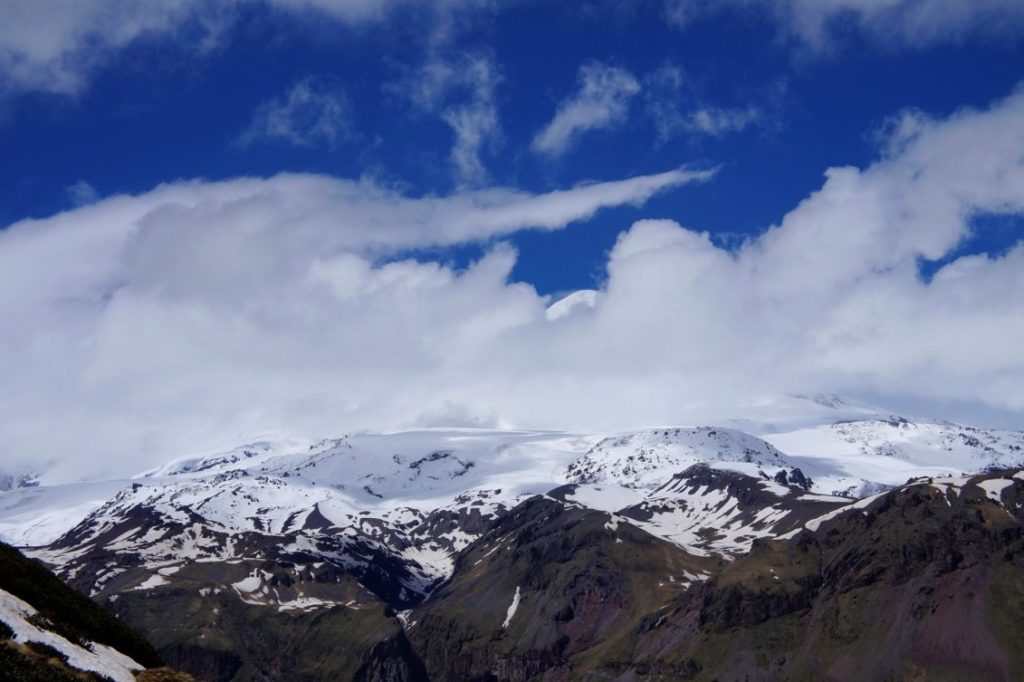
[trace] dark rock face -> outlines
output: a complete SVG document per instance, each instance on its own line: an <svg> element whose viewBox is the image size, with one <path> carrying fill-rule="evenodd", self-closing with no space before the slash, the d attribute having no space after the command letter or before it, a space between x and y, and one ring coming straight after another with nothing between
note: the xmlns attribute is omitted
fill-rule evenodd
<svg viewBox="0 0 1024 682"><path fill-rule="evenodd" d="M805 491L810 491L813 482L810 478L806 477L799 468L793 468L787 472L785 469L781 470L775 475L773 480L781 485L793 485Z"/></svg>
<svg viewBox="0 0 1024 682"><path fill-rule="evenodd" d="M429 682L426 668L413 651L403 632L380 642L372 648L365 663L357 670L352 682Z"/></svg>
<svg viewBox="0 0 1024 682"><path fill-rule="evenodd" d="M37 474L27 473L15 474L0 472L0 491L4 491L15 490L21 488L35 487L39 485Z"/></svg>
<svg viewBox="0 0 1024 682"><path fill-rule="evenodd" d="M658 594L658 581L678 570L678 561L697 561L660 552L628 523L610 532L598 512L567 507L556 500L572 493L568 489L516 507L461 558L454 578L410 616L409 639L432 679L499 680L919 680L1013 680L1024 663L1024 633L1017 622L1024 606L1024 481L994 473L962 485L956 493L924 483L899 489L782 540L756 540L749 554L732 562L703 564L712 578ZM1006 477L997 502L979 483ZM507 626L501 622L516 587L523 595ZM630 567L617 562L618 549L631 559Z"/></svg>
<svg viewBox="0 0 1024 682"><path fill-rule="evenodd" d="M1024 604L1024 567L1020 501L1024 481L1015 480L1002 490L1001 503L994 502L978 484L984 476L952 493L924 483L895 491L860 509L853 509L821 524L815 532L802 531L790 540L758 541L750 554L727 566L719 575L669 609L664 622L634 649L638 658L654 664L690 657L702 667L701 679L821 679L844 680L909 679L1014 680L1024 657L1024 636L1013 622ZM716 657L714 651L743 652L740 656ZM646 657L644 651L672 652Z"/></svg>
<svg viewBox="0 0 1024 682"><path fill-rule="evenodd" d="M454 577L425 604L413 610L407 634L433 680L499 680L576 679L575 671L592 650L631 630L640 617L663 600L685 592L684 574L703 573L714 561L693 556L626 523L614 524L608 514L563 504L551 498L535 498L521 504L498 521L490 531L459 558ZM672 574L680 577L678 582L669 581Z"/></svg>
<svg viewBox="0 0 1024 682"><path fill-rule="evenodd" d="M169 664L179 670L186 670L198 679L221 682L233 679L242 666L242 658L230 651L218 651L204 648L200 646L188 643L181 643L163 649L163 655Z"/></svg>

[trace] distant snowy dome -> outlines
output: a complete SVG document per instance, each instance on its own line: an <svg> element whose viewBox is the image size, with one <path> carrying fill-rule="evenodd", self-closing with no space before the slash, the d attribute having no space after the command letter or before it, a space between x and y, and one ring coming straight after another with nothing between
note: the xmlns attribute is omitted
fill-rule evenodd
<svg viewBox="0 0 1024 682"><path fill-rule="evenodd" d="M590 309L595 308L599 292L597 291L588 289L576 291L560 299L551 305L546 310L546 317L550 322L564 317L570 314L578 308L583 307Z"/></svg>

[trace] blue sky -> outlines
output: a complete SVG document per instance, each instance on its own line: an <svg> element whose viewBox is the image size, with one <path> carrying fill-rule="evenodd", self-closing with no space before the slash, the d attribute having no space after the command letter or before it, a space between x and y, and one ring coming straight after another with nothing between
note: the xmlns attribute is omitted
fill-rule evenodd
<svg viewBox="0 0 1024 682"><path fill-rule="evenodd" d="M547 293L594 286L616 234L639 215L670 218L717 235L754 234L772 224L821 183L823 169L835 165L865 165L878 155L876 133L898 111L909 106L939 117L965 106L982 107L1011 91L1022 77L1024 42L1003 36L938 41L924 46L894 44L851 26L837 26L832 44L815 50L782 33L770 12L741 8L696 18L685 29L666 20L666 7L659 3L564 3L520 2L503 9L473 8L453 20L460 24L439 46L427 24L440 21L431 12L402 6L372 24L333 22L321 15L244 8L208 51L195 48L197 28L187 23L173 31L139 38L87 71L87 81L77 93L11 92L3 103L0 223L49 215L71 207L77 198L68 188L85 182L100 195L143 192L162 182L185 178L223 179L242 175L268 176L283 171L325 173L348 178L369 174L418 194L447 193L460 183L449 158L454 134L438 114L412 103L402 91L430 61L457 63L466 53L487 61L497 80L493 95L498 132L479 152L486 176L475 182L541 191L577 183L666 170L684 164L722 167L714 183L661 195L640 211L625 209L598 216L585 228L540 238L530 233L513 239L523 252L515 274ZM531 153L529 143L576 87L580 67L591 62L621 68L640 81L668 72L683 81L674 89L649 83L631 100L625 120L587 134L558 158ZM337 115L339 132L300 144L286 138L256 137L246 145L238 143L260 104L280 98L307 79L346 104ZM717 134L679 128L662 140L645 98L656 98L683 117L703 109L752 111L749 122ZM453 88L444 106L454 106L470 97L469 86Z"/></svg>
<svg viewBox="0 0 1024 682"><path fill-rule="evenodd" d="M33 442L60 449L67 441L46 436L51 414L61 414L75 443L91 428L105 434L108 451L151 451L152 457L274 429L393 428L437 423L598 428L685 421L691 408L772 394L824 390L1013 425L1022 424L1024 359L1009 341L1020 329L1021 308L991 305L1016 287L1022 210L1019 85L1024 79L1024 7L1010 0L778 0L661 0L565 2L462 0L236 0L215 5L188 0L134 7L107 0L67 3L15 1L0 9L0 221L0 262L10 263L4 284L8 317L20 326L3 340L16 390L29 390L0 433L33 457ZM600 294L548 329L535 319L558 297L584 288ZM961 339L956 315L977 311L980 336ZM525 376L558 384L535 406ZM589 402L598 388L622 395L605 408ZM337 299L323 304L311 281L326 282ZM239 336L201 326L200 317L221 320ZM241 339L258 347L249 358L231 354ZM874 319L880 305L903 311L900 318ZM979 343L986 362L958 358ZM907 310L925 311L906 329ZM642 269L634 254L652 250ZM351 386L343 400L331 385Z"/></svg>

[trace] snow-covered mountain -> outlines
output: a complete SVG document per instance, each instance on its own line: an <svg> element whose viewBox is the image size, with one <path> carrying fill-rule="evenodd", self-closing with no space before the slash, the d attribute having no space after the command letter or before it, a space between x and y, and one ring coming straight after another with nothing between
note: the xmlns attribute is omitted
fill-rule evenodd
<svg viewBox="0 0 1024 682"><path fill-rule="evenodd" d="M793 466L787 457L767 442L745 433L731 429L712 427L657 429L604 437L568 467L569 480L576 483L612 482L628 487L656 487L664 482L666 472L676 472L696 463L731 462L756 465L762 469L775 470Z"/></svg>
<svg viewBox="0 0 1024 682"><path fill-rule="evenodd" d="M832 493L860 497L883 488L901 484L914 477L925 476L940 477L1019 466L1024 460L1024 432L987 429L944 422L912 421L896 415L854 420L846 419L823 425L766 435L767 440L786 453L800 466L817 473L818 489L829 488Z"/></svg>
<svg viewBox="0 0 1024 682"><path fill-rule="evenodd" d="M313 554L339 554L338 543L361 543L368 557L382 552L405 567L404 588L420 596L451 573L453 558L486 529L490 521L526 498L573 484L573 498L586 506L607 511L629 510L654 534L691 549L732 555L745 549L752 538L783 531L771 522L725 535L734 541L716 543L696 539L701 527L721 530L728 524L722 506L730 495L678 478L696 464L745 475L774 500L758 502L753 514L762 521L780 513L783 500L825 501L839 496L858 497L922 476L945 476L1024 464L1024 434L939 423L918 423L892 417L838 421L761 437L726 427L672 427L613 434L447 429L342 436L301 447L294 442L257 442L216 454L182 458L124 481L34 488L0 493L0 530L7 541L47 546L36 552L69 575L95 554L136 557L137 566L162 567L175 556L198 560L235 560L252 549L238 538L278 537L275 547L303 546ZM92 591L101 590L123 566L97 570ZM844 405L837 398L824 405L831 411Z"/></svg>
<svg viewBox="0 0 1024 682"><path fill-rule="evenodd" d="M827 396L795 399L764 422L746 421L747 430L730 426L664 427L617 433L435 429L382 434L352 434L313 442L297 440L261 441L218 452L181 458L124 480L21 488L0 493L0 535L52 566L61 577L136 624L173 652L178 644L160 641L161 623L141 595L173 600L173 608L204 614L189 646L219 627L216 615L236 604L263 608L274 614L315 614L340 606L354 613L380 603L397 610L416 608L450 580L467 558L512 547L493 534L513 510L538 499L583 519L596 512L613 539L622 531L645 548L644 536L674 548L689 572L679 588L750 552L758 539L784 537L866 496L924 476L941 481L961 474L1024 466L1024 434L900 418Z"/></svg>
<svg viewBox="0 0 1024 682"><path fill-rule="evenodd" d="M217 455L181 459L140 475L73 528L34 552L72 579L88 576L90 594L125 589L125 573L135 573L139 585L158 585L175 561L237 561L245 559L334 562L361 579L384 559L391 563L390 580L376 588L403 602L414 602L450 575L456 555L482 534L497 516L527 498L573 483L575 497L591 507L613 510L663 498L662 483L699 461L741 468L771 488L782 488L774 480L791 476L811 485L780 451L753 436L724 429L656 429L615 435L467 430L432 430L380 435L358 435L326 440L294 452L271 443L252 444Z"/></svg>

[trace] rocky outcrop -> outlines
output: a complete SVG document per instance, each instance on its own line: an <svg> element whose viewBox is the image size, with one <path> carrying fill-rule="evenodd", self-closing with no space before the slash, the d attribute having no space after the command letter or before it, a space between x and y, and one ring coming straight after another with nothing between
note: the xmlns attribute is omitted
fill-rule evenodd
<svg viewBox="0 0 1024 682"><path fill-rule="evenodd" d="M501 680L513 681L570 679L586 666L595 649L602 649L635 626L643 615L685 591L687 585L710 568L713 561L692 556L619 518L545 497L532 499L513 509L459 559L454 576L433 598L410 614L407 634L432 679Z"/></svg>
<svg viewBox="0 0 1024 682"><path fill-rule="evenodd" d="M1002 472L958 481L924 481L900 488L795 534L790 540L757 541L750 554L727 566L710 581L680 598L644 631L638 630L632 665L624 672L616 665L603 666L613 679L672 679L639 672L688 660L700 667L696 679L876 680L881 679L1017 680L1024 653L1024 636L1015 619L1024 605L1024 536L1021 521L1024 481Z"/></svg>

